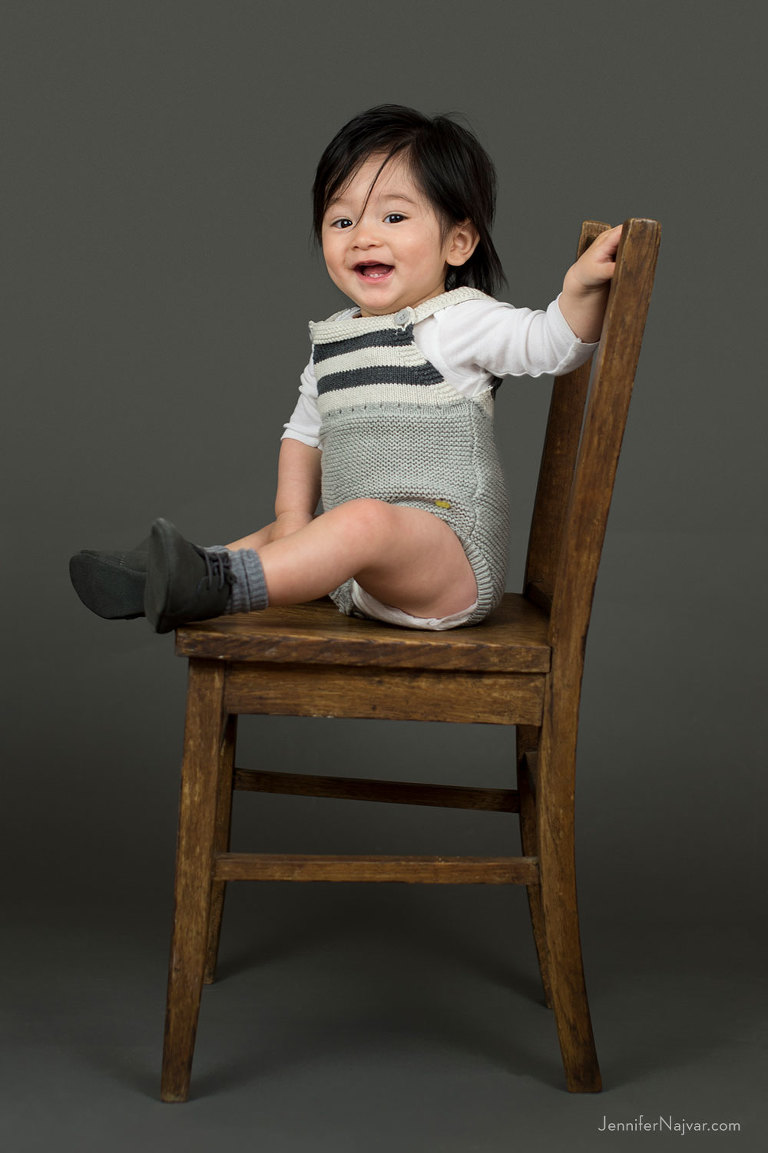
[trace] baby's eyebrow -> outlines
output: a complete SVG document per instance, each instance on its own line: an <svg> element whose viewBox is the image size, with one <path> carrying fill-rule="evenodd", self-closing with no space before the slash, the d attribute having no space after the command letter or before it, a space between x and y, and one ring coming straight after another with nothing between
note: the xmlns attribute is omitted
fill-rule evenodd
<svg viewBox="0 0 768 1153"><path fill-rule="evenodd" d="M404 193L394 192L387 192L382 194L380 199L383 201L395 200L402 201L409 204L415 205L417 202L411 197Z"/></svg>

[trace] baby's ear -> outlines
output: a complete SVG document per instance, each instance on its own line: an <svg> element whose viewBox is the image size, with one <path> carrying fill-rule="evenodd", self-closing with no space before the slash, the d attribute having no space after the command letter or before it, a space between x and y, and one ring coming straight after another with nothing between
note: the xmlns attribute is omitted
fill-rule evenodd
<svg viewBox="0 0 768 1153"><path fill-rule="evenodd" d="M472 255L479 241L479 235L474 225L469 219L459 224L453 226L447 245L446 262L450 266L458 267L466 263Z"/></svg>

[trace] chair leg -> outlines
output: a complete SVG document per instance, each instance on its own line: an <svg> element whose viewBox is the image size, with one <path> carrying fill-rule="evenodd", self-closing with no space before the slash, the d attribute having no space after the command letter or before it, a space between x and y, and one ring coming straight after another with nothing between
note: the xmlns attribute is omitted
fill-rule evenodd
<svg viewBox="0 0 768 1153"><path fill-rule="evenodd" d="M575 741L571 748L554 748L545 727L538 754L538 779L537 818L541 900L552 1003L568 1090L572 1092L598 1092L602 1086L591 1021L584 974L578 917L574 852L573 787L575 764Z"/></svg>
<svg viewBox="0 0 768 1153"><path fill-rule="evenodd" d="M217 803L220 791L219 775L228 722L223 710L224 669L218 662L190 660L177 848L174 921L169 972L161 1094L163 1101L179 1102L187 1100L208 943L212 877L217 838Z"/></svg>
<svg viewBox="0 0 768 1153"><path fill-rule="evenodd" d="M539 730L531 726L517 726L517 782L520 805L520 830L522 851L525 856L539 857L536 822L536 814L533 766L537 753ZM548 1008L552 1008L552 999L543 911L539 884L526 886L532 927L545 1003Z"/></svg>
<svg viewBox="0 0 768 1153"><path fill-rule="evenodd" d="M237 716L232 714L228 716L220 756L219 789L216 809L215 852L228 852L230 845L230 837L233 791L233 775L235 759L237 728ZM211 902L206 960L204 975L204 983L209 984L214 981L217 961L226 888L226 882L214 880L211 887Z"/></svg>

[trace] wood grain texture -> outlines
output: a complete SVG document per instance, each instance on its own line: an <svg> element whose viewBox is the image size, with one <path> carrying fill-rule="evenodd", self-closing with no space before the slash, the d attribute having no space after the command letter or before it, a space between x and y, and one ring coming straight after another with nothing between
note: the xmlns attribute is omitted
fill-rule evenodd
<svg viewBox="0 0 768 1153"><path fill-rule="evenodd" d="M214 852L219 853L229 850L231 826L234 770L238 718L233 713L226 717L220 752L218 783L214 837ZM206 960L203 981L207 984L214 982L226 889L225 883L214 881L211 887L211 902Z"/></svg>
<svg viewBox="0 0 768 1153"><path fill-rule="evenodd" d="M215 878L228 881L243 880L255 881L361 883L498 884L528 884L537 882L537 863L534 858L506 857L370 856L354 856L230 853L218 856L215 867Z"/></svg>
<svg viewBox="0 0 768 1153"><path fill-rule="evenodd" d="M520 820L520 834L522 851L525 855L539 857L537 822L536 789L539 729L519 726L517 730L517 774ZM536 883L526 886L532 927L545 1002L548 1008L553 1007L550 973L543 908L537 874Z"/></svg>
<svg viewBox="0 0 768 1153"><path fill-rule="evenodd" d="M550 622L552 657L537 757L536 844L539 860L539 885L551 998L569 1091L592 1092L602 1088L588 1004L581 949L576 890L574 823L574 799L579 708L586 642L595 584L655 269L660 233L657 222L635 219L625 222L592 381L558 554Z"/></svg>
<svg viewBox="0 0 768 1153"><path fill-rule="evenodd" d="M176 633L176 655L227 661L350 665L360 667L409 668L511 672L547 672L550 665L546 615L519 594L507 594L501 606L480 625L441 633L405 629L342 615L328 599L284 608L270 608L262 612L222 617L181 628Z"/></svg>
<svg viewBox="0 0 768 1153"><path fill-rule="evenodd" d="M206 960L209 945L211 883L221 826L217 824L217 804L221 786L222 751L227 745L228 720L223 710L224 667L214 662L195 662L190 665L188 687L176 862L174 923L169 970L161 1092L163 1101L185 1101L188 1097L192 1061Z"/></svg>
<svg viewBox="0 0 768 1153"><path fill-rule="evenodd" d="M553 644L568 646L570 658L580 665L587 636L592 603L618 463L649 304L660 239L660 226L654 221L635 219L626 222L616 258L616 268L607 307L601 343L596 354L591 389L559 552L549 632Z"/></svg>
<svg viewBox="0 0 768 1153"><path fill-rule="evenodd" d="M592 368L591 363L587 363L554 381L529 537L524 584L525 596L548 612L551 606L571 488L579 447L584 414ZM602 222L584 221L577 247L577 258L609 225Z"/></svg>
<svg viewBox="0 0 768 1153"><path fill-rule="evenodd" d="M237 663L230 664L226 684L226 703L229 711L239 713L321 717L432 721L457 723L540 724L544 692L544 676L537 676L433 670L370 667Z"/></svg>
<svg viewBox="0 0 768 1153"><path fill-rule="evenodd" d="M286 795L298 795L350 800L468 809L479 811L516 812L520 809L516 790L439 785L428 783L382 781L373 779L291 773L249 769L236 769L234 787L240 790Z"/></svg>

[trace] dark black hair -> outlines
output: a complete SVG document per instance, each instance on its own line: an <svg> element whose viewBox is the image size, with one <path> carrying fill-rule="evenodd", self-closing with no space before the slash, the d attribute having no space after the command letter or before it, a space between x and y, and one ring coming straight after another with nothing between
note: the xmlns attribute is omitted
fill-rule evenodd
<svg viewBox="0 0 768 1153"><path fill-rule="evenodd" d="M446 289L468 285L492 295L505 278L500 260L490 235L495 210L496 178L494 163L470 131L443 115L430 119L417 111L401 105L382 104L357 115L338 132L325 150L319 162L313 187L313 226L315 237L321 242L323 218L329 205L371 155L381 155L385 162L402 153L415 180L435 210L445 235L451 226L469 220L478 231L479 243L465 265L450 268L446 280Z"/></svg>

